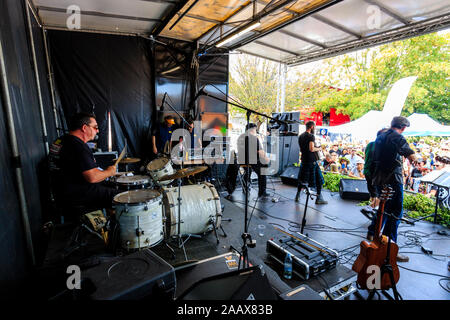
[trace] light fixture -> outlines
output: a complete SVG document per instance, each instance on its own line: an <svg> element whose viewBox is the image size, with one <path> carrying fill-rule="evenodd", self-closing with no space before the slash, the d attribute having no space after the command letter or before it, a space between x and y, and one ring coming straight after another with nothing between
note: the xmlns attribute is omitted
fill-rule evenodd
<svg viewBox="0 0 450 320"><path fill-rule="evenodd" d="M242 30L238 32L237 32L233 35L228 36L221 40L216 44L216 47L220 47L229 42L256 28L260 26L262 24L258 21L255 21L255 22L249 25Z"/></svg>

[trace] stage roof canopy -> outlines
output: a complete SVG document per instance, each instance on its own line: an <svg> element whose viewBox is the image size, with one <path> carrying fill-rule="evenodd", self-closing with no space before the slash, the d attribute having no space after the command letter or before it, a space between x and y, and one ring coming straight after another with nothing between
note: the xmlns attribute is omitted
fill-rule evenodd
<svg viewBox="0 0 450 320"><path fill-rule="evenodd" d="M81 10L80 23L81 31L102 32L142 35L147 37L159 35L182 40L199 42L200 53L212 53L217 45L226 40L222 47L285 63L291 66L325 58L360 49L445 29L450 26L450 2L439 0L423 0L419 1L401 0L254 0L167 0L28 0L40 22L45 28L69 30L67 23L75 5Z"/></svg>

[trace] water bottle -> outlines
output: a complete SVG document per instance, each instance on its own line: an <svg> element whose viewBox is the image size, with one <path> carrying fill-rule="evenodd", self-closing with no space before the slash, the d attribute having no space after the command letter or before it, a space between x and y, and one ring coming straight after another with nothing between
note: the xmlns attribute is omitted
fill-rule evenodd
<svg viewBox="0 0 450 320"><path fill-rule="evenodd" d="M292 258L290 253L288 252L286 255L284 263L284 275L283 273L284 278L289 279L293 278L292 277Z"/></svg>

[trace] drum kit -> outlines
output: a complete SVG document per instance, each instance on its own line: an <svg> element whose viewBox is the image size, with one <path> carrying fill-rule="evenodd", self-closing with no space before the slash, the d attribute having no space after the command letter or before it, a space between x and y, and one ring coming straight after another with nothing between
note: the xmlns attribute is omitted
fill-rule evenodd
<svg viewBox="0 0 450 320"><path fill-rule="evenodd" d="M172 238L177 238L187 260L184 244L190 237L198 237L209 232L214 231L218 243L216 228L221 228L222 209L218 192L212 184L205 182L193 185L181 185L182 179L204 171L209 167L203 166L182 168L174 171L170 158L161 157L150 162L146 167L147 175L132 175L128 172L120 173L110 181L117 189L124 190L113 198L113 206L116 211L115 215L119 228L120 245L123 249L130 250L142 249L155 246L164 241L169 248L174 252L166 242ZM187 236L186 241L181 240L183 236ZM177 181L177 186L172 186L174 181Z"/></svg>

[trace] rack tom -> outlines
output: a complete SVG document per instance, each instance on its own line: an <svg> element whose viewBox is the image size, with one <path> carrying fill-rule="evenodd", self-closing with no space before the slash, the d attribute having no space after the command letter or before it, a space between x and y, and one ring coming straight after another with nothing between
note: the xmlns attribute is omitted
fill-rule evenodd
<svg viewBox="0 0 450 320"><path fill-rule="evenodd" d="M174 173L174 170L171 163L171 160L165 157L160 157L150 162L146 167L147 171L152 178L155 184L166 185L170 184L173 180L159 181L159 179L166 175L170 175Z"/></svg>

